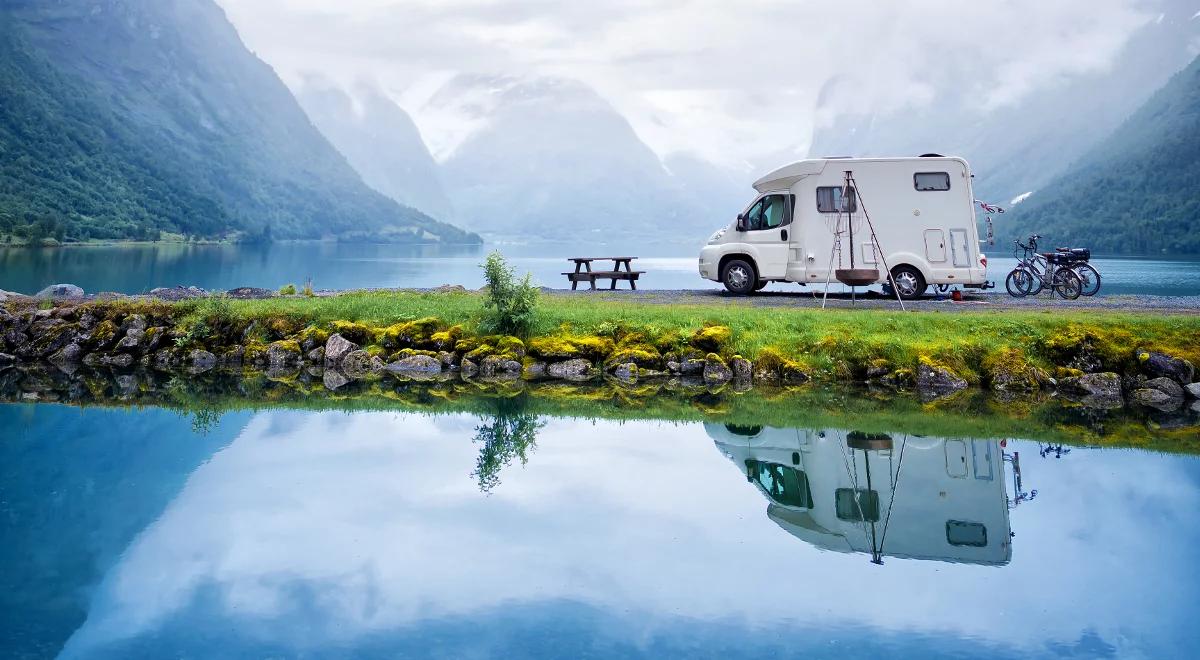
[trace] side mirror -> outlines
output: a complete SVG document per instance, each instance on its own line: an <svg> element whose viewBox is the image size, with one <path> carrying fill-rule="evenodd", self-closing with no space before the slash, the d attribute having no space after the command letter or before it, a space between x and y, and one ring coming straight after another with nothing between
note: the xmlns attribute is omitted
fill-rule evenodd
<svg viewBox="0 0 1200 660"><path fill-rule="evenodd" d="M736 221L736 231L741 232L746 232L746 219L744 214L738 214Z"/></svg>

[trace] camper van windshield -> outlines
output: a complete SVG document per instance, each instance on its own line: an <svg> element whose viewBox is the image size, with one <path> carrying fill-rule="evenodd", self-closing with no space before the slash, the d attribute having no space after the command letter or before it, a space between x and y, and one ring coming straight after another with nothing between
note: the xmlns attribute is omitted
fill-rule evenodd
<svg viewBox="0 0 1200 660"><path fill-rule="evenodd" d="M745 215L746 229L751 230L775 229L788 222L786 208L787 198L782 194L771 194L763 197L750 208Z"/></svg>
<svg viewBox="0 0 1200 660"><path fill-rule="evenodd" d="M765 493L774 501L782 505L812 508L812 495L807 475L802 471L783 465L752 460L746 461L748 475L761 486Z"/></svg>

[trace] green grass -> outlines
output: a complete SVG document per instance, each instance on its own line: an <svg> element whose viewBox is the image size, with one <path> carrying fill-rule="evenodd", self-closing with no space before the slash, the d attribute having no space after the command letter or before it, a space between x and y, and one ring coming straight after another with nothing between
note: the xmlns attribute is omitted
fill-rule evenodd
<svg viewBox="0 0 1200 660"><path fill-rule="evenodd" d="M874 360L885 360L893 365L913 367L922 356L949 367L976 384L986 378L984 363L999 356L1018 356L1049 370L1085 342L1103 359L1106 367L1119 371L1131 364L1135 347L1160 350L1200 364L1200 316L1053 310L1040 311L904 312L897 310L826 310L764 308L724 301L707 304L668 305L559 296L541 299L530 336L544 336L567 332L579 335L619 335L635 331L652 340L677 334L687 336L709 323L728 326L733 333L726 353L754 357L767 348L775 348L818 373L860 372ZM200 317L213 315L243 320L285 317L301 322L356 321L379 327L418 318L435 317L447 325L461 325L469 333L476 331L482 315L481 295L470 293L357 292L322 298L209 301L190 303L189 312Z"/></svg>

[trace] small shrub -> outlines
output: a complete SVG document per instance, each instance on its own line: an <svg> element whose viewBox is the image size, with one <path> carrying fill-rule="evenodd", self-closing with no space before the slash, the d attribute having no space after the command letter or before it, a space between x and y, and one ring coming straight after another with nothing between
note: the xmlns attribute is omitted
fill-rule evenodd
<svg viewBox="0 0 1200 660"><path fill-rule="evenodd" d="M291 296L296 294L297 290L294 284L289 283L279 289L278 293L282 296Z"/></svg>
<svg viewBox="0 0 1200 660"><path fill-rule="evenodd" d="M539 292L531 283L531 276L527 273L522 280L517 281L511 268L498 251L493 251L487 258L483 266L487 288L483 303L485 312L481 327L485 332L492 332L522 336L527 336L534 323Z"/></svg>
<svg viewBox="0 0 1200 660"><path fill-rule="evenodd" d="M305 281L305 283L302 292L303 295L307 297L314 297L314 292L311 279Z"/></svg>

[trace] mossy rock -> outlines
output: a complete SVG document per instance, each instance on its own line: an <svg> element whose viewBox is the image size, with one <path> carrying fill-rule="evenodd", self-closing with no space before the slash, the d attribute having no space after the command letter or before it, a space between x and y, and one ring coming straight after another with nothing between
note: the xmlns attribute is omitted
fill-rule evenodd
<svg viewBox="0 0 1200 660"><path fill-rule="evenodd" d="M111 320L105 319L97 324L92 330L90 334L90 343L93 348L102 349L112 345L117 340L118 325Z"/></svg>
<svg viewBox="0 0 1200 660"><path fill-rule="evenodd" d="M297 333L304 326L303 322L297 319L285 316L269 317L263 324L270 334L270 338L275 339L281 339Z"/></svg>
<svg viewBox="0 0 1200 660"><path fill-rule="evenodd" d="M379 343L385 347L391 349L407 347L418 347L430 345L433 335L441 329L441 321L434 317L426 317L421 319L393 324L377 332Z"/></svg>
<svg viewBox="0 0 1200 660"><path fill-rule="evenodd" d="M477 345L471 350L463 355L463 358L475 363L481 362L484 358L495 354L497 348L487 343L483 343Z"/></svg>
<svg viewBox="0 0 1200 660"><path fill-rule="evenodd" d="M528 346L529 352L537 356L552 360L561 360L579 358L584 358L594 361L600 361L613 352L615 346L613 341L606 337L583 335L557 335L530 339Z"/></svg>
<svg viewBox="0 0 1200 660"><path fill-rule="evenodd" d="M258 340L253 340L245 344L245 350L243 356L243 362L246 364L255 364L265 362L267 357L268 344Z"/></svg>
<svg viewBox="0 0 1200 660"><path fill-rule="evenodd" d="M1006 348L988 355L984 360L982 365L986 380L993 389L1004 391L1037 391L1048 378L1039 368L1032 364L1021 350L1014 348Z"/></svg>
<svg viewBox="0 0 1200 660"><path fill-rule="evenodd" d="M455 325L443 330L437 331L430 335L430 343L433 348L440 350L450 350L454 348L457 342L463 334L463 329L461 325Z"/></svg>
<svg viewBox="0 0 1200 660"><path fill-rule="evenodd" d="M421 356L431 357L437 359L439 358L439 354L435 351L410 348L404 348L392 354L390 358L391 361L395 361L410 357Z"/></svg>
<svg viewBox="0 0 1200 660"><path fill-rule="evenodd" d="M330 332L315 325L308 325L297 333L295 338L302 346L309 345L314 346L323 345L327 342Z"/></svg>
<svg viewBox="0 0 1200 660"><path fill-rule="evenodd" d="M753 362L755 378L771 382L797 383L807 381L809 376L803 364L783 354L779 349L768 347L759 352Z"/></svg>
<svg viewBox="0 0 1200 660"><path fill-rule="evenodd" d="M372 343L373 329L363 323L338 320L331 323L332 334L335 333L352 342L361 346Z"/></svg>
<svg viewBox="0 0 1200 660"><path fill-rule="evenodd" d="M689 345L707 353L721 353L727 348L732 338L732 331L729 327L721 325L709 325L696 331L689 339Z"/></svg>
<svg viewBox="0 0 1200 660"><path fill-rule="evenodd" d="M609 367L628 363L632 363L641 368L659 368L662 363L662 356L654 346L646 344L634 344L617 347L606 359L605 364Z"/></svg>
<svg viewBox="0 0 1200 660"><path fill-rule="evenodd" d="M368 345L363 350L369 355L373 357L386 358L388 353L386 349L379 345Z"/></svg>

